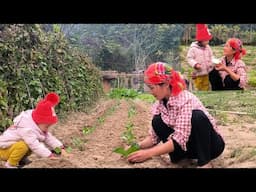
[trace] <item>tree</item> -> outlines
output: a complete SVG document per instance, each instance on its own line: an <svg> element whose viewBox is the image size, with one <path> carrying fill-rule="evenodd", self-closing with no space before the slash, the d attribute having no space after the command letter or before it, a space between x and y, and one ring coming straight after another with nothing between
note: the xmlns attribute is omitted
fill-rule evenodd
<svg viewBox="0 0 256 192"><path fill-rule="evenodd" d="M133 70L139 71L144 69L148 63L158 60L167 60L171 58L170 55L176 55L172 52L178 50L178 48L183 30L183 25L155 24L84 24L86 25L66 26L62 26L62 28L69 32L65 33L73 45L83 50L91 57L92 61L102 68L109 67L109 69L130 72ZM120 69L119 65L123 66ZM118 66L114 64L119 63Z"/></svg>

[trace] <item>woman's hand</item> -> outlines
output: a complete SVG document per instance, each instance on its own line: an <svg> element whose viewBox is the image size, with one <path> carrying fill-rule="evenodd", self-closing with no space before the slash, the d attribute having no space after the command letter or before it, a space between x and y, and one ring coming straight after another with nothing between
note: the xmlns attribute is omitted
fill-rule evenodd
<svg viewBox="0 0 256 192"><path fill-rule="evenodd" d="M238 81L240 79L240 75L239 75L235 73L229 68L224 64L222 63L218 64L215 66L215 68L216 70L220 71L224 71L229 74L231 78L235 81Z"/></svg>
<svg viewBox="0 0 256 192"><path fill-rule="evenodd" d="M131 162L142 162L154 156L158 156L164 154L169 153L173 151L174 151L174 147L173 140L171 139L166 142L162 144L158 145L155 146L147 149L140 150L130 154L128 157L128 161Z"/></svg>
<svg viewBox="0 0 256 192"><path fill-rule="evenodd" d="M139 162L143 162L152 157L150 151L146 149L147 150L141 150L131 153L127 158L128 161L134 163Z"/></svg>
<svg viewBox="0 0 256 192"><path fill-rule="evenodd" d="M215 69L219 71L226 71L227 68L226 65L222 64L224 63L220 63L215 65Z"/></svg>

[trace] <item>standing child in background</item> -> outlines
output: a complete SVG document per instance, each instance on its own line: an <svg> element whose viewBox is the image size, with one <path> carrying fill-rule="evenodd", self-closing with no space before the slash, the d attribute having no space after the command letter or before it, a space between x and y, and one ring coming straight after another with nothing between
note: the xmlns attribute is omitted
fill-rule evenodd
<svg viewBox="0 0 256 192"><path fill-rule="evenodd" d="M204 24L196 24L196 39L197 41L192 43L188 51L187 56L187 60L190 66L194 68L194 72L192 74L192 78L194 81L194 85L196 89L196 90L203 91L208 91L210 87L209 84L209 72L213 69L212 62L213 55L211 47L209 46L209 42L212 38L212 36L209 31L206 25Z"/></svg>
<svg viewBox="0 0 256 192"><path fill-rule="evenodd" d="M45 98L40 101L37 105L35 109L23 111L14 119L14 125L5 130L3 134L0 137L0 159L6 161L5 166L8 168L17 168L21 160L31 153L31 151L41 157L55 158L54 154L50 151L57 148L61 148L61 155L68 156L62 143L51 134L48 130L49 127L57 122L58 118L53 108L58 104L60 100L59 96L55 93L48 93ZM44 144L51 148L49 150Z"/></svg>

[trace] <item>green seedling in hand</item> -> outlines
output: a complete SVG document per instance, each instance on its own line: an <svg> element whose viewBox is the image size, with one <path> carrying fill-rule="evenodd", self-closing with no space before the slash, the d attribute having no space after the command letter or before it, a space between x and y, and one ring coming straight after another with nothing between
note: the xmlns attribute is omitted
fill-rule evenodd
<svg viewBox="0 0 256 192"><path fill-rule="evenodd" d="M113 152L118 153L125 157L126 157L130 154L134 152L139 150L140 149L138 144L137 143L133 143L126 151L123 147L119 147L113 150Z"/></svg>
<svg viewBox="0 0 256 192"><path fill-rule="evenodd" d="M60 147L56 147L54 150L54 153L58 154L56 155L61 155L61 148Z"/></svg>

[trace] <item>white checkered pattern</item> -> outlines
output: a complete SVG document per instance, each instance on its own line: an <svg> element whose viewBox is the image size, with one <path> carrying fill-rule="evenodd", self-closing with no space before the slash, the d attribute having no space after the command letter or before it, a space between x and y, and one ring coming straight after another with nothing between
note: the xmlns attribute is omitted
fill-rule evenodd
<svg viewBox="0 0 256 192"><path fill-rule="evenodd" d="M188 91L184 89L179 95L170 97L167 103L167 108L164 106L162 101L158 101L153 105L152 110L152 115L157 115L161 113L161 117L164 123L173 128L174 132L167 139L173 139L181 146L184 151L186 151L186 144L188 141L191 131L191 124L192 110L197 109L203 111L209 119L212 124L214 129L220 134L214 118L210 115L199 99L195 95ZM159 139L152 128L150 128L149 132L151 136L153 143L156 144L159 142Z"/></svg>

